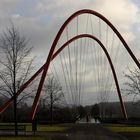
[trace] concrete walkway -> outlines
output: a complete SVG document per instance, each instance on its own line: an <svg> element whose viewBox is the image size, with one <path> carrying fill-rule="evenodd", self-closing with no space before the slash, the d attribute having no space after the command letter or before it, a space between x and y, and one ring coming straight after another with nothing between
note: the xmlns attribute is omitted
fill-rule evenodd
<svg viewBox="0 0 140 140"><path fill-rule="evenodd" d="M67 130L65 134L57 135L52 137L52 140L127 140L127 139L123 137L116 133L112 132L105 128L104 128L99 124L92 124L86 123L84 124L73 124L70 129Z"/></svg>

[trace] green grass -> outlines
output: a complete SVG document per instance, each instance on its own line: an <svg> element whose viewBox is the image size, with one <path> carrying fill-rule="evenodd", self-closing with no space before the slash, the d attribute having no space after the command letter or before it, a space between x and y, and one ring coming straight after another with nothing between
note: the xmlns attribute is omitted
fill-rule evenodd
<svg viewBox="0 0 140 140"><path fill-rule="evenodd" d="M37 125L37 131L41 131L52 132L62 132L66 130L68 128L63 126L57 125L52 125L54 126L46 125ZM32 131L32 124L30 123L19 123L19 125L26 125L26 131ZM0 125L11 125L9 124L14 125L13 123L12 123L0 123ZM12 126L7 126L10 127Z"/></svg>
<svg viewBox="0 0 140 140"><path fill-rule="evenodd" d="M37 125L37 131L44 132L61 132L65 131L68 127L66 127L59 125L52 125L54 126L46 125ZM33 136L31 137L32 136L26 137L28 136L23 137L25 136L20 136L16 137L12 136L11 137L9 136L10 137L3 136L1 137L0 135L0 140L50 140L50 139L44 136L44 137ZM19 123L19 125L26 125L26 131L32 131L32 124L30 123ZM15 125L12 123L0 123L0 125ZM6 126L6 128L8 127L12 127L10 126Z"/></svg>
<svg viewBox="0 0 140 140"><path fill-rule="evenodd" d="M52 132L62 132L66 130L68 128L66 127L54 125L53 126L47 125L38 125L37 127L37 131L41 131ZM27 124L26 127L26 131L32 131L32 125L31 124Z"/></svg>
<svg viewBox="0 0 140 140"><path fill-rule="evenodd" d="M140 126L134 126L120 125L105 125L105 127L112 131L117 132L140 132Z"/></svg>
<svg viewBox="0 0 140 140"><path fill-rule="evenodd" d="M53 132L62 132L66 130L68 128L64 127L55 125L57 126L55 126L41 125L39 125L37 129L38 131L42 131Z"/></svg>
<svg viewBox="0 0 140 140"><path fill-rule="evenodd" d="M118 133L122 135L128 139L129 140L140 140L140 126L125 125L113 124L115 125L112 124L110 125L104 125L104 127L108 128L110 130Z"/></svg>

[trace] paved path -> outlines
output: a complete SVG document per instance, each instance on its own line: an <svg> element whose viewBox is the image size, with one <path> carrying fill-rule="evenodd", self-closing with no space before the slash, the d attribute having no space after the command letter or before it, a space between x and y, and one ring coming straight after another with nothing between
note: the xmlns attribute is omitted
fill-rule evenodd
<svg viewBox="0 0 140 140"><path fill-rule="evenodd" d="M127 139L121 136L120 135L110 131L105 128L104 128L99 124L73 124L71 128L68 130L67 131L65 134L57 135L52 138L52 140L127 140Z"/></svg>

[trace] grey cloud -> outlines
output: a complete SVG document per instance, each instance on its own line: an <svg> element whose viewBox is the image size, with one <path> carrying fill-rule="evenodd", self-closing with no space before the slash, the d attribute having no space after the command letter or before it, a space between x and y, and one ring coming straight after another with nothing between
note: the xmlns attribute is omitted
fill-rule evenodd
<svg viewBox="0 0 140 140"><path fill-rule="evenodd" d="M59 29L66 19L74 12L78 10L83 8L87 8L100 12L112 22L119 30L125 37L125 38L134 52L136 53L137 57L139 57L139 52L136 50L138 50L140 45L139 40L140 30L136 31L138 32L132 30L135 24L139 24L140 22L137 13L139 10L137 6L131 1L123 0L109 0L111 1L105 0L104 1L100 0L96 1L88 0L86 1L76 0L40 0L36 2L36 4L31 7L30 12L30 16L24 15L20 15L20 13L15 13L16 6L20 3L19 2L18 0L11 0L5 1L7 0L1 0L0 3L0 30L2 30L7 26L8 26L9 19L12 19L13 21L19 29L21 33L22 34L26 36L29 40L29 44L30 46L34 46L33 55L36 55L38 57L38 61L35 63L40 63L41 66L46 59L48 52L55 37ZM91 92L92 88L91 82L90 78L91 78L90 72L92 68L90 65L90 61L86 64L87 66L87 82L85 86L87 87L87 92L89 88L89 93ZM80 32L84 32L84 24L83 22L79 28L79 30L83 30ZM61 45L62 45L65 40L67 39L63 39L64 38L66 38L66 34L63 34ZM114 6L118 5L117 9L115 11ZM130 12L126 8L126 6L129 7ZM71 28L69 30L71 31L76 30ZM94 79L92 79L94 82L95 77L91 77ZM123 60L121 59L121 54L120 56L120 60ZM122 51L122 55L123 57L123 53ZM59 66L57 66L58 68L59 70ZM111 45L111 40L110 43Z"/></svg>

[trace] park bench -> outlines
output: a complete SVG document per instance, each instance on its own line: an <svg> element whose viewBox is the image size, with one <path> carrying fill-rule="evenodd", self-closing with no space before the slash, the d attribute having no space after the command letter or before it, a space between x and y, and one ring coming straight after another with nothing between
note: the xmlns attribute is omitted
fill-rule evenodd
<svg viewBox="0 0 140 140"><path fill-rule="evenodd" d="M15 125L13 124L0 124L0 131L14 131L15 129ZM18 131L23 132L25 133L26 131L26 125L18 125Z"/></svg>

